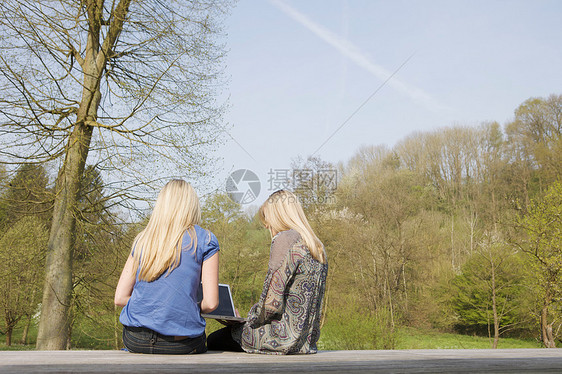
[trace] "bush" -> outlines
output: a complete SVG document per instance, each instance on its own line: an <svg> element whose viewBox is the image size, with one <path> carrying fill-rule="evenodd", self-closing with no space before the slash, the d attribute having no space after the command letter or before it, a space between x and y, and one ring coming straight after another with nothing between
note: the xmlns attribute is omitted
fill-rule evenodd
<svg viewBox="0 0 562 374"><path fill-rule="evenodd" d="M320 340L317 347L322 350L361 350L384 349L392 349L396 346L397 338L396 330L392 325L392 316L389 310L385 309L381 309L373 312L368 312L356 310L350 310L349 312L335 311L327 315L326 322L322 328Z"/></svg>

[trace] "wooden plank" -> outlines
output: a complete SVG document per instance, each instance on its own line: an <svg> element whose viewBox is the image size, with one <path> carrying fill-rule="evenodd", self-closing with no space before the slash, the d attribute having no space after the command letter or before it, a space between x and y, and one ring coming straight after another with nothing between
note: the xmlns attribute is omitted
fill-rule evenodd
<svg viewBox="0 0 562 374"><path fill-rule="evenodd" d="M181 373L322 373L326 372L337 373L448 373L452 372L463 373L483 372L488 373L562 373L562 349L499 349L497 350L408 350L380 351L324 351L314 355L276 356L226 352L210 352L200 355L148 355L136 354L120 351L0 351L0 373Z"/></svg>

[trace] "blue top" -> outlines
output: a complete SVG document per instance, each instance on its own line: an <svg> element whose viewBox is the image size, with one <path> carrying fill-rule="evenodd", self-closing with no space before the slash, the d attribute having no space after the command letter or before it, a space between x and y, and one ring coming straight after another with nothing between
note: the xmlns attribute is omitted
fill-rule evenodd
<svg viewBox="0 0 562 374"><path fill-rule="evenodd" d="M139 270L137 270L136 280L131 297L120 315L120 321L123 325L135 327L146 327L164 335L196 337L202 335L205 329L205 321L200 314L200 308L197 302L197 293L201 278L202 263L216 253L220 248L215 234L196 225L194 225L197 238L197 249L194 254L193 249L189 247L191 238L187 230L182 239L182 250L179 265L166 276L167 270L158 278L152 282L138 281Z"/></svg>

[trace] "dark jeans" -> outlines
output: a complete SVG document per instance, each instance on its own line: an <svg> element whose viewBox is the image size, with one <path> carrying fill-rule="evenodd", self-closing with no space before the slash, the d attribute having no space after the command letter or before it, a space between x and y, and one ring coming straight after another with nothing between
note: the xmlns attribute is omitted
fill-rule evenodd
<svg viewBox="0 0 562 374"><path fill-rule="evenodd" d="M137 353L162 354L195 354L207 352L206 341L206 337L205 333L198 337L178 340L173 336L168 336L160 334L150 329L142 327L135 327L123 326L123 341L124 345L130 352Z"/></svg>
<svg viewBox="0 0 562 374"><path fill-rule="evenodd" d="M220 351L225 351L244 352L240 345L232 337L231 330L231 326L226 327L218 330L210 334L207 340L207 345L209 350Z"/></svg>

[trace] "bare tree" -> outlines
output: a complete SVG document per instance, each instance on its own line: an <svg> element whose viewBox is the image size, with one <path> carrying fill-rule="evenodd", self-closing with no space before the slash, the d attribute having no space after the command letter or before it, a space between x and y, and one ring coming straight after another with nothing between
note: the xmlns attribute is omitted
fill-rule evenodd
<svg viewBox="0 0 562 374"><path fill-rule="evenodd" d="M108 198L130 203L138 191L151 191L152 182L171 175L196 175L208 158L205 152L221 131L217 124L224 107L216 103L224 47L216 38L220 33L220 20L227 5L218 0L163 1L159 0L5 0L0 5L0 162L7 164L54 161L58 166L52 224L50 230L41 318L37 342L38 349L65 349L69 330L68 312L72 289L72 259L78 192L87 157L106 174L105 179L110 181Z"/></svg>

